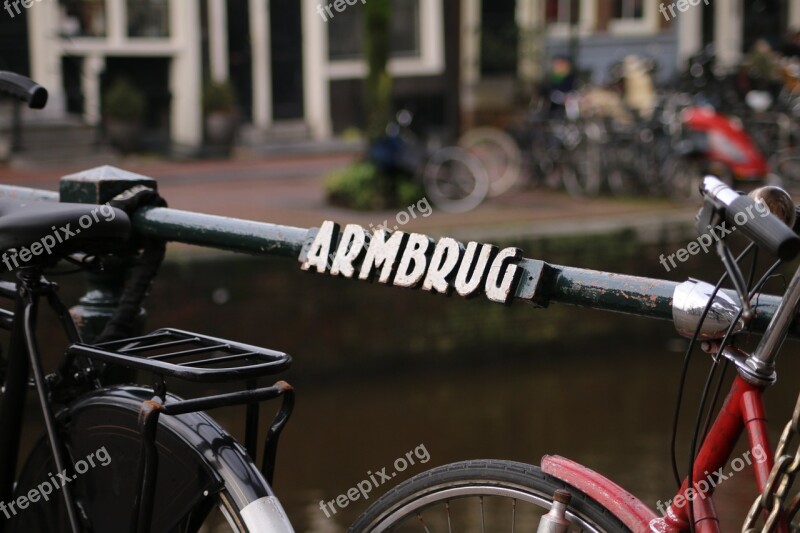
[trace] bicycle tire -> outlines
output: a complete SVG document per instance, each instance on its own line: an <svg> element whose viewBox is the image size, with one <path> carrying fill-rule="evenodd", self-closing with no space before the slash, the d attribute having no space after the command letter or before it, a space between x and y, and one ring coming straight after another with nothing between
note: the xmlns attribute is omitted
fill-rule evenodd
<svg viewBox="0 0 800 533"><path fill-rule="evenodd" d="M669 195L673 200L679 203L686 203L695 204L700 203L702 199L698 188L704 174L698 161L682 157L678 157L666 161L664 174L666 187ZM724 176L720 176L726 183L730 183L732 180Z"/></svg>
<svg viewBox="0 0 800 533"><path fill-rule="evenodd" d="M793 149L777 151L770 159L769 163L770 169L778 175L788 187L797 188L800 184L800 149Z"/></svg>
<svg viewBox="0 0 800 533"><path fill-rule="evenodd" d="M435 205L444 211L454 213L461 213L469 211L481 204L488 195L489 185L489 178L480 161L465 150L458 147L446 147L436 152L425 165L422 176L422 181L426 194Z"/></svg>
<svg viewBox="0 0 800 533"><path fill-rule="evenodd" d="M466 150L478 158L486 169L489 179L489 186L488 197L496 197L502 195L514 187L520 179L522 164L522 156L518 144L511 136L499 129L490 127L480 127L467 131L458 141L458 146Z"/></svg>
<svg viewBox="0 0 800 533"><path fill-rule="evenodd" d="M551 506L553 493L558 489L568 490L573 496L568 509L568 517L574 526L580 526L580 530L614 532L629 531L611 512L580 491L542 472L538 467L518 462L498 460L472 460L442 466L422 473L403 483L374 502L348 530L354 533L391 531L420 530L421 525L428 530L447 530L448 524L454 530L476 530L478 525L483 525L481 531L492 533L499 530L491 528L494 523L486 524L486 509L490 508L489 519L496 518L492 513L502 499L509 499L513 502L504 510L504 514L510 510L511 521L507 515L502 522L502 531L508 531L509 523L515 524L517 515L524 515L526 522L520 524L520 530L532 531L541 515L546 513ZM468 527L454 520L451 514L455 508L475 503L480 510L473 514ZM446 516L442 515L433 511L436 506L444 506ZM439 529L432 527L437 519L443 524Z"/></svg>
<svg viewBox="0 0 800 533"><path fill-rule="evenodd" d="M268 484L240 444L205 413L191 413L183 415L160 417L156 443L158 448L159 464L151 532L207 533L230 531L241 533L259 531L292 531L285 515ZM96 533L114 533L131 522L141 443L137 420L141 402L152 397L152 390L136 387L113 387L85 395L58 414L57 421L65 445L67 464L74 465L102 446L110 459L104 468L94 467L81 474L72 473L70 484L82 520ZM35 510L21 511L9 520L7 531L23 533L70 531L60 491L55 490L46 502L39 498ZM14 494L15 499L28 493L56 474L47 439L44 435L34 447L22 469Z"/></svg>
<svg viewBox="0 0 800 533"><path fill-rule="evenodd" d="M634 168L628 165L618 164L609 165L607 172L606 180L610 193L616 197L629 197L640 194L642 191L639 175Z"/></svg>
<svg viewBox="0 0 800 533"><path fill-rule="evenodd" d="M562 173L562 180L564 188L571 197L576 198L594 197L599 194L603 179L602 175L604 166L600 146L583 139L579 144L566 153L573 171Z"/></svg>

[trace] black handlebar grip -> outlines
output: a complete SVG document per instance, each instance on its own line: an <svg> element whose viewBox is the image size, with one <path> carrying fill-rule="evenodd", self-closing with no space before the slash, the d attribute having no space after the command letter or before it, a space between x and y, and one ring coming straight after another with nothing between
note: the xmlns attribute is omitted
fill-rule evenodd
<svg viewBox="0 0 800 533"><path fill-rule="evenodd" d="M764 204L756 207L756 201L745 195L740 195L725 206L725 218L732 227L736 227L760 247L765 249L782 260L789 261L795 258L800 252L800 237L778 218L771 213L763 214L767 208Z"/></svg>
<svg viewBox="0 0 800 533"><path fill-rule="evenodd" d="M46 89L32 80L28 78L12 72L4 71L0 71L0 92L11 96L27 103L30 108L35 109L41 109L45 107L48 99L48 93Z"/></svg>

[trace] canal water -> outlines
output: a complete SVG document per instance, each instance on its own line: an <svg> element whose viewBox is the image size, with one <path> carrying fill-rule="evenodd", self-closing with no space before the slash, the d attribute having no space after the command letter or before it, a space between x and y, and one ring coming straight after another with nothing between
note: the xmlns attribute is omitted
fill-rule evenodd
<svg viewBox="0 0 800 533"><path fill-rule="evenodd" d="M507 308L478 299L470 301L304 273L295 262L226 255L199 258L183 249L173 256L156 284L148 308L150 327L173 326L282 350L294 355L293 370L276 378L289 380L297 389L296 409L279 447L275 488L297 531L341 532L380 494L428 468L466 459L493 458L538 463L544 453L569 457L610 477L653 507L675 494L669 458L670 428L685 343L674 332L671 323L555 305L545 310L518 304ZM628 233L585 239L556 239L519 243L527 255L560 264L680 280L693 276L715 282L721 271L713 257L695 257L667 274L658 261L660 253L673 253L681 244L641 245ZM767 408L773 422L773 443L795 404L800 373L800 352L795 342L786 344L779 364L779 383L767 393ZM738 528L754 496L752 473L746 468L719 487L717 501L724 527ZM709 362L705 355L695 354L690 371L678 443L680 464L685 466L691 426ZM407 466L364 499L327 513L319 508L385 467L387 472L395 470L397 458L406 458ZM241 409L213 412L230 431L242 436L243 418ZM777 278L770 283L772 293L781 291L785 280ZM741 445L733 457L745 452Z"/></svg>

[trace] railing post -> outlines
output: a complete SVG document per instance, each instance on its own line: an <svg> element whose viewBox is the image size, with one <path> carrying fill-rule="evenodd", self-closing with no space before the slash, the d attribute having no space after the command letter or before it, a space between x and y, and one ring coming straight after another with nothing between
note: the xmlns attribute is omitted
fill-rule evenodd
<svg viewBox="0 0 800 533"><path fill-rule="evenodd" d="M85 342L90 342L99 335L108 321L112 316L120 298L129 265L122 260L117 263L107 264L104 273L87 273L87 293L80 299L79 304L69 310ZM138 185L142 185L155 189L157 185L155 179L108 166L103 166L62 177L60 183L60 202L103 204L122 192ZM139 329L144 327L145 311L141 310Z"/></svg>

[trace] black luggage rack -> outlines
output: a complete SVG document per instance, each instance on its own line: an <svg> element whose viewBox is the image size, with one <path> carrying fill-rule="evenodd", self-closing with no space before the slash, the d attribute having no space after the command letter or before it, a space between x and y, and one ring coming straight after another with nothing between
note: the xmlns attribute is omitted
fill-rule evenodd
<svg viewBox="0 0 800 533"><path fill-rule="evenodd" d="M74 344L68 348L67 354L71 356L82 356L137 370L149 371L159 376L172 377L195 382L222 382L253 379L285 370L291 365L291 357L284 353L268 349L170 328L158 330L144 336L102 343L94 345Z"/></svg>
<svg viewBox="0 0 800 533"><path fill-rule="evenodd" d="M177 415L236 405L246 405L245 448L252 459L256 461L259 417L259 402L281 397L283 401L268 430L264 441L261 471L268 483L272 484L279 436L288 421L294 405L293 388L283 380L269 387L256 388L258 378L288 369L291 363L291 356L282 352L170 328L156 330L148 335L92 345L77 343L67 349L67 358L83 357L130 369L152 372L155 378L153 400L143 401L138 424L142 435L142 453L139 465L140 490L134 513L140 523L149 523L152 511L157 465L156 431L160 414ZM242 382L241 390L189 399L177 399L173 396L167 397L166 377L193 382L209 383Z"/></svg>

